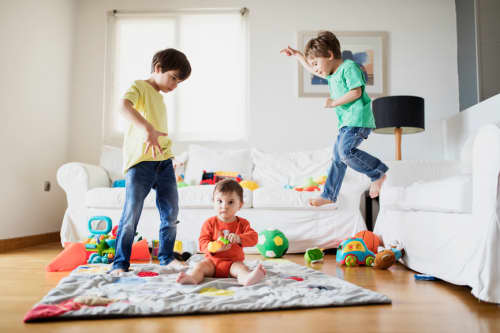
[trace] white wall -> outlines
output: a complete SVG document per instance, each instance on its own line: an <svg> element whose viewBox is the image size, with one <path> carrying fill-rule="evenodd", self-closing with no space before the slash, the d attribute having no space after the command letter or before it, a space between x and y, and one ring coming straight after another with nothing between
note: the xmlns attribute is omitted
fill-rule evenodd
<svg viewBox="0 0 500 333"><path fill-rule="evenodd" d="M180 8L235 7L247 6L250 10L250 133L248 145L268 151L290 151L328 146L334 142L337 122L334 111L324 111L322 98L297 98L297 66L293 60L279 54L279 50L288 44L296 45L296 31L321 29L342 30L380 30L389 32L388 53L388 78L389 94L411 94L424 97L426 105L426 132L403 137L403 159L440 159L443 153L441 119L458 112L458 87L455 0L431 0L415 1L411 0L351 1L327 0L301 1L280 0L224 1L179 0L167 1L149 0L139 1L87 0L78 2L78 18L76 39L75 68L70 144L70 159L97 163L102 137L101 129L102 115L105 33L106 27L105 12L113 9L142 10L160 10ZM394 159L394 136L373 134L362 147L384 159ZM186 149L186 144L177 142L173 149L178 152Z"/></svg>
<svg viewBox="0 0 500 333"><path fill-rule="evenodd" d="M18 1L0 1L0 93L2 122L0 133L0 149L1 153L0 174L0 214L1 218L0 239L4 239L58 231L66 204L63 192L56 184L55 176L58 167L68 159L68 133L71 75L71 65L75 17L73 1L63 0L20 0ZM43 192L43 183L46 179L52 183L52 191Z"/></svg>

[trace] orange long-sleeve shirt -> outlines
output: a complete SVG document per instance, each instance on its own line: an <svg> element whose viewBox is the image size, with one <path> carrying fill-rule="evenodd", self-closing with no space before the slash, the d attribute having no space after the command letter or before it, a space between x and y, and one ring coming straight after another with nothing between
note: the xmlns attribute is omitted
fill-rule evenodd
<svg viewBox="0 0 500 333"><path fill-rule="evenodd" d="M258 240L258 235L256 231L252 229L248 221L240 217L236 217L236 221L227 223L219 220L216 215L205 221L202 227L199 239L200 250L205 253L205 257L218 260L243 261L245 257L242 248L256 245ZM221 235L226 236L230 233L236 233L240 238L241 244L235 244L234 242L229 250L216 253L210 253L207 248L209 242L217 240Z"/></svg>

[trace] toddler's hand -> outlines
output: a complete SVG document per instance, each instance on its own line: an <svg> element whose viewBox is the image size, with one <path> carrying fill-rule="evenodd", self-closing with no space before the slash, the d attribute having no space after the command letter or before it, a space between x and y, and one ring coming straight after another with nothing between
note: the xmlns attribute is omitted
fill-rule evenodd
<svg viewBox="0 0 500 333"><path fill-rule="evenodd" d="M215 253L221 252L229 250L232 246L230 242L229 244L225 244L221 246L221 249L220 247L217 251L213 252Z"/></svg>
<svg viewBox="0 0 500 333"><path fill-rule="evenodd" d="M163 153L162 152L162 149L158 141L158 137L161 136L166 136L169 134L162 132L158 131L153 128L151 128L147 133L145 154L146 154L151 147L153 159L154 158L156 157L156 153L157 149L159 154Z"/></svg>
<svg viewBox="0 0 500 333"><path fill-rule="evenodd" d="M325 102L325 103L324 107L327 108L332 108L336 106L335 100L330 98L326 98L328 99Z"/></svg>
<svg viewBox="0 0 500 333"><path fill-rule="evenodd" d="M281 50L280 53L283 53L287 55L288 56L293 56L297 54L301 54L300 53L299 51L294 49L289 46L286 48Z"/></svg>
<svg viewBox="0 0 500 333"><path fill-rule="evenodd" d="M240 236L234 233L232 233L227 236L227 240L231 243L235 243L239 244L241 241L240 237L238 237Z"/></svg>

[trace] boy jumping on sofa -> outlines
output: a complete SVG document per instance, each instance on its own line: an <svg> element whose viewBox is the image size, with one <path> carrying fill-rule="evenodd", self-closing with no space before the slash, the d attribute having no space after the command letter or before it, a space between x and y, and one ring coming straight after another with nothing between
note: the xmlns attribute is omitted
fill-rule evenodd
<svg viewBox="0 0 500 333"><path fill-rule="evenodd" d="M245 286L255 284L262 280L266 273L261 263L252 272L243 262L244 258L243 247L257 245L258 235L251 227L248 221L235 215L243 205L243 189L235 180L225 179L216 184L213 196L214 208L217 215L208 219L203 224L199 239L199 247L205 254L205 259L195 265L192 271L186 273L182 272L178 275L177 282L183 284L198 284L203 281L204 277L217 277L226 278L231 276L236 278L240 284ZM210 243L218 240L220 236L229 242L218 248L211 249Z"/></svg>
<svg viewBox="0 0 500 333"><path fill-rule="evenodd" d="M126 198L117 234L116 254L110 274L117 276L129 270L132 244L142 210L144 201L151 189L156 189L156 203L160 214L159 247L158 258L161 265L167 265L174 259L173 250L176 235L178 208L178 196L176 180L172 160L171 141L167 136L168 129L166 108L161 92L167 93L174 90L178 84L187 79L191 72L191 66L185 55L176 49L169 48L156 53L152 59L151 76L146 80L136 80L124 95L122 107L122 114L129 122L129 127L125 133L123 146L124 170L126 177Z"/></svg>
<svg viewBox="0 0 500 333"><path fill-rule="evenodd" d="M307 43L305 49L305 55L289 46L279 51L289 56L295 56L300 63L310 72L327 80L331 97L326 100L325 108L335 108L338 119L339 134L333 149L333 159L321 197L310 199L309 204L313 206L319 206L336 203L345 174L347 166L368 176L372 181L369 193L371 198L378 197L382 185L385 180L388 167L377 158L356 148L367 138L375 124L371 106L371 101L365 90L366 81L363 73L358 65L351 60L342 60L340 44L337 38L332 32L323 31Z"/></svg>

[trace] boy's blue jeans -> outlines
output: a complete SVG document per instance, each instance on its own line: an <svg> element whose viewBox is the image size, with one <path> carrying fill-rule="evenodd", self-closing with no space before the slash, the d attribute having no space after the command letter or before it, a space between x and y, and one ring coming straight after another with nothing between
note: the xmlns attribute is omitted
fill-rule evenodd
<svg viewBox="0 0 500 333"><path fill-rule="evenodd" d="M336 202L345 174L347 166L355 170L368 176L372 182L378 179L384 175L389 168L378 159L363 151L356 148L369 136L371 128L343 126L339 131L338 137L333 149L333 157L332 164L329 170L327 179L321 197L332 201Z"/></svg>
<svg viewBox="0 0 500 333"><path fill-rule="evenodd" d="M141 162L129 169L126 175L126 197L121 218L117 232L116 253L113 265L113 269L121 269L128 271L132 245L138 223L143 207L144 200L152 188L156 190L156 203L160 216L159 247L158 258L161 265L165 265L169 263L174 259L173 254L173 249L176 236L178 208L178 193L176 180L172 160L168 159L163 161L149 161Z"/></svg>

